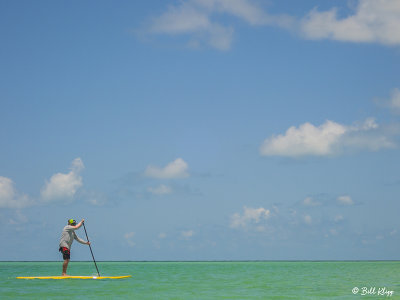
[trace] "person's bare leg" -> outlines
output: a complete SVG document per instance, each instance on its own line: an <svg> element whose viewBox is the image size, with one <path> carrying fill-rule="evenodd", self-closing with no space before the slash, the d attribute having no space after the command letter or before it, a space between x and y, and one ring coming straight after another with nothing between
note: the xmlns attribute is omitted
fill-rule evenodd
<svg viewBox="0 0 400 300"><path fill-rule="evenodd" d="M63 268L62 276L67 276L67 274L66 274L69 261L69 259L66 259L65 261L64 259Z"/></svg>

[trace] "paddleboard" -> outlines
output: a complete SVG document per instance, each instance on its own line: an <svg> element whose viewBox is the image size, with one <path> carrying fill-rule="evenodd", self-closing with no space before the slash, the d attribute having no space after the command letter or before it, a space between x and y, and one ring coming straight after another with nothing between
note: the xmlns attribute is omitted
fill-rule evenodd
<svg viewBox="0 0 400 300"><path fill-rule="evenodd" d="M119 279L128 278L132 276L130 275L125 275L123 276L44 276L24 277L15 277L18 279Z"/></svg>

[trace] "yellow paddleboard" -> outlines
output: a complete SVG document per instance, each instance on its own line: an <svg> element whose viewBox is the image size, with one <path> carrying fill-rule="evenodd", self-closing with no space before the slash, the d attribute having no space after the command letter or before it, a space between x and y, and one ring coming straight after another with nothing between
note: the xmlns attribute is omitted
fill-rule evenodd
<svg viewBox="0 0 400 300"><path fill-rule="evenodd" d="M124 276L45 276L25 277L15 277L18 279L119 279L128 278L132 276L130 275L126 275Z"/></svg>

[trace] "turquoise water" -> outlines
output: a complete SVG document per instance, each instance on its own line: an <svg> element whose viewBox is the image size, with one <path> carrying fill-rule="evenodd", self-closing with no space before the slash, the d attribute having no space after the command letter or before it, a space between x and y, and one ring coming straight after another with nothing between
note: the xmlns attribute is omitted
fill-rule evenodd
<svg viewBox="0 0 400 300"><path fill-rule="evenodd" d="M400 299L400 261L357 262L276 262L261 262L97 262L100 271L103 276L132 275L132 278L115 280L28 280L14 279L18 276L45 276L60 275L62 262L0 262L0 299ZM97 275L93 262L70 262L68 275ZM362 287L375 288L375 294L362 295ZM379 289L393 292L392 296L378 294ZM361 289L355 296L352 291L355 286Z"/></svg>

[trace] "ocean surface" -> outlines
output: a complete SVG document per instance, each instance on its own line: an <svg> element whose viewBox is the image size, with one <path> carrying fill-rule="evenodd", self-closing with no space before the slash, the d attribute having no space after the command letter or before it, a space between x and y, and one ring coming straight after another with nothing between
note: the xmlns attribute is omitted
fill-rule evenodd
<svg viewBox="0 0 400 300"><path fill-rule="evenodd" d="M256 261L252 262L98 262L99 272L104 276L132 275L132 278L111 280L79 279L57 280L32 280L16 279L17 276L51 276L60 275L63 262L0 262L0 299L400 299L400 261L315 261ZM97 275L93 262L75 262L71 261L68 270L69 275Z"/></svg>

